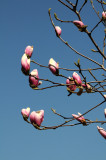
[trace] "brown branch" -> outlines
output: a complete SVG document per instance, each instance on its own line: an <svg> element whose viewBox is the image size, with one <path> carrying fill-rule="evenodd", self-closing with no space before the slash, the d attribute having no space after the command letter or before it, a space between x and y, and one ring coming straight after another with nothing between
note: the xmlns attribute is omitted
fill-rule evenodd
<svg viewBox="0 0 106 160"><path fill-rule="evenodd" d="M68 8L72 11L74 11L78 17L78 18L81 22L81 18L78 11L75 10L77 9L73 7L73 9L63 2L64 1L59 0L58 1Z"/></svg>
<svg viewBox="0 0 106 160"><path fill-rule="evenodd" d="M69 69L60 67L58 68L64 70L69 71L79 71L79 69ZM33 60L31 60L31 62L36 64L40 66L41 67L50 68L47 66L45 66L36 62ZM95 70L104 69L102 68L90 68L90 71L91 70ZM88 71L89 69L80 69L83 71Z"/></svg>
<svg viewBox="0 0 106 160"><path fill-rule="evenodd" d="M90 33L92 33L96 28L102 21L103 20L100 20L91 31Z"/></svg>
<svg viewBox="0 0 106 160"><path fill-rule="evenodd" d="M106 70L105 68L103 68L103 66L97 62L86 56L80 53L70 46L67 41L65 41L59 36L57 37L66 45L76 53L81 56L89 60L98 65L104 69L102 70ZM49 16L52 24L55 29L55 26L51 17L50 10L49 8ZM90 35L90 37L91 37L91 36Z"/></svg>
<svg viewBox="0 0 106 160"><path fill-rule="evenodd" d="M98 81L95 76L94 76L90 70L89 71L89 72L96 81ZM100 84L102 83L98 82L99 85L104 89L104 87ZM100 92L99 92L102 96L104 99L104 95Z"/></svg>
<svg viewBox="0 0 106 160"><path fill-rule="evenodd" d="M106 5L106 2L103 1L102 3L100 0L96 0L100 3Z"/></svg>
<svg viewBox="0 0 106 160"><path fill-rule="evenodd" d="M102 52L92 37L90 32L88 32L87 28L86 31L85 31L90 39L91 39L92 42L97 49L101 55L101 56L105 58L103 59L106 59L106 57Z"/></svg>
<svg viewBox="0 0 106 160"><path fill-rule="evenodd" d="M87 2L89 0L85 0L79 11L79 14Z"/></svg>

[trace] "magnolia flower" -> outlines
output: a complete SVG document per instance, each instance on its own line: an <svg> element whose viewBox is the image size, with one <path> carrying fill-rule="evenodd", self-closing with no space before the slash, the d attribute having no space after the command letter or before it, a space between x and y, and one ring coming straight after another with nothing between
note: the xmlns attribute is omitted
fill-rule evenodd
<svg viewBox="0 0 106 160"><path fill-rule="evenodd" d="M104 111L105 119L106 117L106 109L105 107Z"/></svg>
<svg viewBox="0 0 106 160"><path fill-rule="evenodd" d="M74 81L72 77L70 77L66 80L66 84L68 84L67 89L67 90L71 92L71 91L75 91L76 90L76 86ZM69 84L70 84L70 85L69 86Z"/></svg>
<svg viewBox="0 0 106 160"><path fill-rule="evenodd" d="M103 11L102 14L102 18L105 22L106 18L106 11Z"/></svg>
<svg viewBox="0 0 106 160"><path fill-rule="evenodd" d="M100 134L106 139L106 130L105 130L102 128L98 126L97 127L97 128Z"/></svg>
<svg viewBox="0 0 106 160"><path fill-rule="evenodd" d="M28 118L30 113L30 108L29 107L25 109L23 109L22 108L21 113L23 117Z"/></svg>
<svg viewBox="0 0 106 160"><path fill-rule="evenodd" d="M75 119L82 123L83 125L86 125L86 121L85 118L83 116L81 116L82 114L78 112L78 115L72 114L72 115ZM79 116L80 116L80 117ZM79 118L78 118L79 117Z"/></svg>
<svg viewBox="0 0 106 160"><path fill-rule="evenodd" d="M30 87L35 88L39 85L43 83L40 81L39 80L38 70L36 69L35 69L30 73L29 80Z"/></svg>
<svg viewBox="0 0 106 160"><path fill-rule="evenodd" d="M76 27L77 25L77 27L80 31L84 31L86 29L87 25L83 25L85 24L81 21L76 20L74 21L73 22L73 23Z"/></svg>
<svg viewBox="0 0 106 160"><path fill-rule="evenodd" d="M44 119L44 110L39 110L41 111L33 111L30 115L30 120L32 124L33 124L33 123L38 125L39 126L40 126Z"/></svg>
<svg viewBox="0 0 106 160"><path fill-rule="evenodd" d="M49 61L49 65L48 63L49 67L49 68L54 75L58 75L59 73L59 64L55 62L53 58L52 57Z"/></svg>
<svg viewBox="0 0 106 160"><path fill-rule="evenodd" d="M81 85L82 83L80 76L75 72L73 74L73 78L75 82L77 85Z"/></svg>
<svg viewBox="0 0 106 160"><path fill-rule="evenodd" d="M31 57L33 52L33 46L27 46L25 50L25 54L29 57Z"/></svg>
<svg viewBox="0 0 106 160"><path fill-rule="evenodd" d="M60 36L62 31L60 27L59 26L55 26L55 29L57 36Z"/></svg>
<svg viewBox="0 0 106 160"><path fill-rule="evenodd" d="M29 75L30 65L30 59L27 58L26 54L24 54L21 59L21 63L22 69L21 67L22 72L26 75Z"/></svg>

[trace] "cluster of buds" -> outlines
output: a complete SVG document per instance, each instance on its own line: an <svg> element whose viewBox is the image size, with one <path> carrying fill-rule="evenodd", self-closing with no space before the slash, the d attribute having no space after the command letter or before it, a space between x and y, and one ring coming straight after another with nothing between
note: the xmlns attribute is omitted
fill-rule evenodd
<svg viewBox="0 0 106 160"><path fill-rule="evenodd" d="M67 86L67 90L70 92L77 90L76 89L76 85L72 77L69 77L66 81Z"/></svg>
<svg viewBox="0 0 106 160"><path fill-rule="evenodd" d="M71 93L76 90L77 86L79 89L82 83L80 76L75 72L74 72L71 78L70 76L66 81L67 87L67 91L68 89L69 93Z"/></svg>
<svg viewBox="0 0 106 160"><path fill-rule="evenodd" d="M83 90L84 89L85 89L87 93L91 93L92 89L90 85L88 84L83 84L80 76L75 72L74 72L71 78L70 76L66 81L67 87L67 91L68 89L69 93L71 93L77 89L78 88L79 88L79 92L78 90L77 95L81 96L80 95L82 94Z"/></svg>
<svg viewBox="0 0 106 160"><path fill-rule="evenodd" d="M25 109L23 109L22 108L21 113L24 119L24 120L28 121L27 120L30 116L30 120L31 124L34 124L38 126L41 126L42 121L43 123L44 117L44 110L36 111L31 112L31 115L30 112L30 108L29 107Z"/></svg>
<svg viewBox="0 0 106 160"><path fill-rule="evenodd" d="M31 60L30 59L32 55L33 51L33 46L28 46L25 48L25 52L21 59L21 68L22 72L26 75L29 75L29 83L30 87L34 89L38 87L38 85L42 84L41 80L40 82L39 79L38 71L39 70L35 69L34 70L30 72L30 62Z"/></svg>

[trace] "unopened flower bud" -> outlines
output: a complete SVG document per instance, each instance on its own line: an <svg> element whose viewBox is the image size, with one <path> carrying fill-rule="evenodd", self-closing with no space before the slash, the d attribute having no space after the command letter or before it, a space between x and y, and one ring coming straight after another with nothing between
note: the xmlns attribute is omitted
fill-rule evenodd
<svg viewBox="0 0 106 160"><path fill-rule="evenodd" d="M25 50L25 54L29 57L31 57L33 52L33 46L27 46Z"/></svg>
<svg viewBox="0 0 106 160"><path fill-rule="evenodd" d="M73 78L76 84L76 85L80 86L82 83L80 76L75 72L73 74Z"/></svg>
<svg viewBox="0 0 106 160"><path fill-rule="evenodd" d="M62 31L60 27L59 26L55 26L56 35L59 36L60 36Z"/></svg>
<svg viewBox="0 0 106 160"><path fill-rule="evenodd" d="M33 111L30 115L30 120L32 124L33 124L33 123L38 125L39 126L40 126L44 119L44 110L39 110L41 111Z"/></svg>
<svg viewBox="0 0 106 160"><path fill-rule="evenodd" d="M88 84L86 84L86 89L87 93L91 93L92 91L92 87Z"/></svg>
<svg viewBox="0 0 106 160"><path fill-rule="evenodd" d="M67 87L68 91L71 91L69 92L74 91L76 90L76 86L74 81L72 77L70 77L66 80L66 84L68 84Z"/></svg>
<svg viewBox="0 0 106 160"><path fill-rule="evenodd" d="M106 98L106 94L104 94L105 99Z"/></svg>
<svg viewBox="0 0 106 160"><path fill-rule="evenodd" d="M82 114L78 112L78 115L72 114L73 117L84 125L86 125L86 121L84 117L80 115L82 115ZM79 118L79 116L80 116L80 117Z"/></svg>
<svg viewBox="0 0 106 160"><path fill-rule="evenodd" d="M106 109L105 107L104 111L105 119L106 117Z"/></svg>
<svg viewBox="0 0 106 160"><path fill-rule="evenodd" d="M99 132L102 136L103 137L106 139L106 130L105 130L102 128L98 126L97 127L97 128Z"/></svg>
<svg viewBox="0 0 106 160"><path fill-rule="evenodd" d="M35 69L30 73L29 80L30 87L35 88L39 85L39 78L38 71L39 70ZM41 84L41 83L40 82L40 84Z"/></svg>
<svg viewBox="0 0 106 160"><path fill-rule="evenodd" d="M102 18L104 22L106 19L106 11L103 11L102 14Z"/></svg>
<svg viewBox="0 0 106 160"><path fill-rule="evenodd" d="M26 75L29 75L30 67L30 59L27 58L26 54L24 54L21 59L21 63L22 69L21 67L22 72Z"/></svg>
<svg viewBox="0 0 106 160"><path fill-rule="evenodd" d="M49 68L54 75L58 75L59 73L59 64L55 62L53 58L52 57L49 61L49 65L48 63L49 67Z"/></svg>
<svg viewBox="0 0 106 160"><path fill-rule="evenodd" d="M82 31L86 31L85 30L87 26L88 25L83 25L85 24L81 21L76 20L72 22L74 23L73 24L82 32Z"/></svg>
<svg viewBox="0 0 106 160"><path fill-rule="evenodd" d="M28 118L30 113L30 108L29 107L25 109L23 109L22 108L21 113L24 118Z"/></svg>

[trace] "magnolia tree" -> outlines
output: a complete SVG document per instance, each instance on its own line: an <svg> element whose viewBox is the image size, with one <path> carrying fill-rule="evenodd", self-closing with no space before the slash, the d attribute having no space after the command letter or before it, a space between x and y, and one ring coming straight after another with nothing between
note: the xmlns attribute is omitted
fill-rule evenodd
<svg viewBox="0 0 106 160"><path fill-rule="evenodd" d="M85 119L84 116L106 102L106 96L105 91L106 93L105 85L106 79L105 70L106 72L105 63L106 58L105 54L105 50L106 42L105 44L106 34L106 14L105 7L106 3L104 1L100 0L95 0L96 4L98 3L99 7L103 8L101 14L96 8L95 3L93 3L93 1L84 0L81 5L79 10L79 0L74 1L74 3L69 1L70 0L64 0L65 2L58 0L64 6L69 9L77 16L77 20L71 21L64 20L60 19L54 12L54 16L56 20L65 23L70 23L74 24L74 26L78 28L79 32L84 32L88 37L94 46L95 49L91 49L92 54L94 52L100 55L101 59L101 63L79 52L75 49L66 41L62 38L62 30L59 26L55 26L54 22L53 21L53 17L51 14L51 7L48 11L48 12L52 26L55 32L58 39L62 42L76 54L84 58L84 60L88 61L91 63L95 64L96 68L90 68L85 69L82 68L80 63L80 59L76 59L76 62L74 62L76 68L78 69L72 69L60 68L58 64L52 57L49 61L48 65L46 67L42 64L40 64L35 61L31 59L33 51L33 46L26 46L24 54L21 59L21 69L24 75L29 76L29 83L30 87L36 91L37 90L44 90L50 88L61 86L65 86L67 88L68 96L70 96L73 94L77 94L74 96L80 96L83 94L94 94L98 93L103 98L102 102L101 102L95 106L94 106L82 114L78 112L78 115L74 114L73 113L71 117L66 117L58 113L52 108L53 113L64 119L64 121L62 124L55 126L43 126L41 125L44 119L44 110L34 111L30 113L30 108L22 109L21 112L22 115L24 120L28 123L35 127L36 129L41 130L56 129L60 127L66 126L70 126L81 125L85 126L89 125L93 123L97 123L101 125L103 125L106 121L100 121L96 120L94 121L89 119ZM98 23L95 24L89 32L87 28L88 24L86 26L82 20L81 13L85 6L87 6L89 2L90 2L92 9L96 14L98 18ZM59 83L55 82L50 79L43 79L40 77L37 69L35 69L30 72L30 64L33 63L43 68L44 67L50 70L52 74L58 78L61 77L65 79L65 83ZM94 38L93 39L92 33L100 26L100 22L103 25L104 29L103 47L101 48ZM72 75L68 77L65 75L59 73L59 69L60 70L74 71ZM97 129L102 136L106 139L106 130L97 125ZM89 73L91 77L92 81L88 81L84 72L82 71L85 71ZM100 69L101 71L102 69L102 77L99 81L97 76L95 76L95 72L99 74ZM49 86L46 86L42 88L42 81L47 81ZM104 115L106 119L106 108L104 108ZM30 120L27 119L29 118Z"/></svg>

